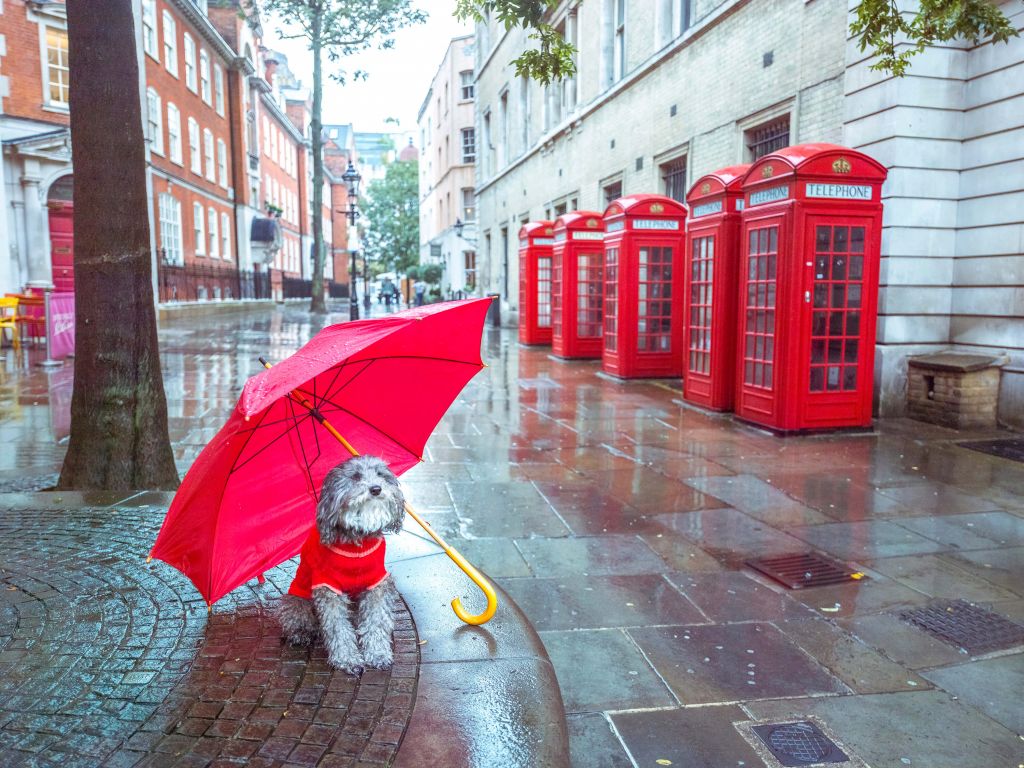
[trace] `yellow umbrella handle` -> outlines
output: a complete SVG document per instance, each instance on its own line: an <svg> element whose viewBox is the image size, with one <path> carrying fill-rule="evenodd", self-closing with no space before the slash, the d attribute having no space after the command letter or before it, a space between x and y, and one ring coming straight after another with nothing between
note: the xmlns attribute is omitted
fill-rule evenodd
<svg viewBox="0 0 1024 768"><path fill-rule="evenodd" d="M460 598L456 597L451 602L453 610L461 621L471 625L480 625L489 621L495 614L497 607L497 598L494 588L484 576L457 551L448 545L416 511L406 502L405 510L431 537L445 552L453 561L485 594L487 601L487 606L481 614L475 615L469 613L462 607Z"/></svg>
<svg viewBox="0 0 1024 768"><path fill-rule="evenodd" d="M460 620L469 625L481 625L492 619L497 609L497 597L494 588L484 576L456 550L446 543L416 511L412 506L406 503L405 510L443 550L450 559L481 589L486 597L487 605L484 611L477 615L470 614L462 607L460 598L456 597L451 602L453 610ZM321 415L298 388L290 394L312 413L326 430L354 456L360 456L358 452L337 430L334 426ZM260 362L268 369L272 366L263 358L259 357Z"/></svg>

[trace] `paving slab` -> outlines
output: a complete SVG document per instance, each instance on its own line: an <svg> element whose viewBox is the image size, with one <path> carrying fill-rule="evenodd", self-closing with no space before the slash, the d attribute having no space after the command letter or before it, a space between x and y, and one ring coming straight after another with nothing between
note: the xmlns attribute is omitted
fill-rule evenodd
<svg viewBox="0 0 1024 768"><path fill-rule="evenodd" d="M801 618L812 618L808 608L781 591L762 584L743 573L726 572L722 573L700 573L670 574L669 579L714 622L753 621L782 621Z"/></svg>
<svg viewBox="0 0 1024 768"><path fill-rule="evenodd" d="M620 629L539 632L555 669L567 713L609 711L675 705L677 701L631 639ZM593 674L594 670L600 670L600 674Z"/></svg>
<svg viewBox="0 0 1024 768"><path fill-rule="evenodd" d="M849 689L806 655L771 623L738 624L639 628L627 630L654 667L683 704L709 704L816 693L846 694Z"/></svg>
<svg viewBox="0 0 1024 768"><path fill-rule="evenodd" d="M609 535L598 537L578 537L559 539L523 539L516 542L532 571L539 576L585 575L629 575L661 572L667 569L664 563L639 537L623 535Z"/></svg>
<svg viewBox="0 0 1024 768"><path fill-rule="evenodd" d="M981 513L903 518L897 521L901 526L956 549L968 550L973 549L988 549L994 546L1017 546L1024 545L1024 517L1005 512L983 512Z"/></svg>
<svg viewBox="0 0 1024 768"><path fill-rule="evenodd" d="M690 768L724 768L734 766L738 768L762 766L762 761L734 727L733 723L747 719L742 710L735 706L692 709L676 709L657 711L613 714L612 719L637 766L675 765Z"/></svg>
<svg viewBox="0 0 1024 768"><path fill-rule="evenodd" d="M969 663L923 671L923 676L962 701L975 707L1010 730L1018 734L1024 734L1024 707L1021 700L1021 693L1024 689L1024 654L1018 653L1013 655L974 661Z"/></svg>
<svg viewBox="0 0 1024 768"><path fill-rule="evenodd" d="M633 768L633 764L618 737L612 730L610 721L604 714L573 714L567 717L570 745L571 765L575 768Z"/></svg>
<svg viewBox="0 0 1024 768"><path fill-rule="evenodd" d="M988 582L996 584L1020 596L1024 596L1024 547L1012 547L1004 549L979 550L970 552L951 552L942 556L961 568Z"/></svg>
<svg viewBox="0 0 1024 768"><path fill-rule="evenodd" d="M813 526L787 528L787 532L821 550L828 552L841 559L859 560L948 551L951 547L911 531L890 520L882 521L873 521L838 523Z"/></svg>
<svg viewBox="0 0 1024 768"><path fill-rule="evenodd" d="M530 617L538 630L554 630L640 626L655 624L700 623L707 620L704 614L662 576L646 574L626 576L560 576L555 578L505 579L501 585Z"/></svg>
<svg viewBox="0 0 1024 768"><path fill-rule="evenodd" d="M932 768L976 768L1019 764L1021 757L1021 740L1017 735L979 712L954 700L942 691L914 692L756 702L743 705L752 717L760 719L800 718L812 713L823 720L839 738L872 768L904 768L917 765Z"/></svg>
<svg viewBox="0 0 1024 768"><path fill-rule="evenodd" d="M687 484L754 518L776 526L809 525L831 522L831 518L793 499L766 481L751 475L742 474L730 477L711 477L686 480Z"/></svg>
<svg viewBox="0 0 1024 768"><path fill-rule="evenodd" d="M973 575L947 558L935 555L919 555L914 557L888 558L872 562L874 568L902 584L931 597L969 600L973 602L983 602L1013 599L1014 593L982 578Z"/></svg>
<svg viewBox="0 0 1024 768"><path fill-rule="evenodd" d="M840 620L838 625L868 645L878 650L890 659L910 669L914 670L960 662L966 659L966 655L951 646L932 637L923 631L891 614L885 613Z"/></svg>

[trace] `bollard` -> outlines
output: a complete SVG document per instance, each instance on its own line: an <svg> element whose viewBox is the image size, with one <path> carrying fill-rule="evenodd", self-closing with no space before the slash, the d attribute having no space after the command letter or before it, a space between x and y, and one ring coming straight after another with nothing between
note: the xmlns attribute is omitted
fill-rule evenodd
<svg viewBox="0 0 1024 768"><path fill-rule="evenodd" d="M497 328L501 326L501 318L500 293L488 293L487 297L493 299L488 310L487 317L493 327Z"/></svg>

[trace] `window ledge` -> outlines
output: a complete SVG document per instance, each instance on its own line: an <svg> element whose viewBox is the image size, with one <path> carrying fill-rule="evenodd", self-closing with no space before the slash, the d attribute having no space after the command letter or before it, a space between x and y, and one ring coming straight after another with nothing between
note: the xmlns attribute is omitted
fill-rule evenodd
<svg viewBox="0 0 1024 768"><path fill-rule="evenodd" d="M70 114L69 106L56 103L57 104L50 103L52 104L44 104L41 108L45 111L59 114L68 115Z"/></svg>

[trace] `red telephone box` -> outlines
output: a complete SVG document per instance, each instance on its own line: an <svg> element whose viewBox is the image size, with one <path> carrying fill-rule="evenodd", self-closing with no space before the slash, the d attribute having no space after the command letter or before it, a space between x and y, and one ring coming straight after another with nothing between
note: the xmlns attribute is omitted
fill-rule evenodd
<svg viewBox="0 0 1024 768"><path fill-rule="evenodd" d="M604 224L602 214L588 211L576 211L561 216L554 222L554 242L552 254L552 351L556 356L564 358L602 358L602 309L604 285L602 276Z"/></svg>
<svg viewBox="0 0 1024 768"><path fill-rule="evenodd" d="M604 313L602 367L605 372L621 378L678 377L682 375L682 347L685 229L686 209L674 199L658 195L641 194L619 198L605 210Z"/></svg>
<svg viewBox="0 0 1024 768"><path fill-rule="evenodd" d="M718 411L732 410L735 388L735 349L738 290L740 212L743 208L742 181L750 165L738 165L725 168L702 177L693 186L686 197L691 211L687 227L686 277L687 286L684 316L686 324L684 355L684 397L687 401Z"/></svg>
<svg viewBox="0 0 1024 768"><path fill-rule="evenodd" d="M753 163L743 181L745 204L742 214L740 326L737 337L737 392L735 410L739 417L782 431L870 426L882 215L881 186L888 173L882 164L859 152L830 144L805 144L782 149Z"/></svg>
<svg viewBox="0 0 1024 768"><path fill-rule="evenodd" d="M521 343L531 345L549 345L552 339L551 318L551 279L553 230L551 221L527 222L520 230L520 257L519 338Z"/></svg>

